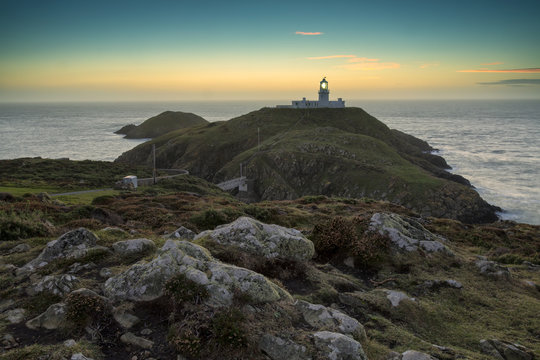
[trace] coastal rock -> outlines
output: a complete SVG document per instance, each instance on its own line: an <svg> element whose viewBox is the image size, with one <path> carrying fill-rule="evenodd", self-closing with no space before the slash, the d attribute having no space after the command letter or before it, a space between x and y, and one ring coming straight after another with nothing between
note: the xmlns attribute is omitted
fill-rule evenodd
<svg viewBox="0 0 540 360"><path fill-rule="evenodd" d="M144 238L137 239L133 239L115 242L112 246L115 253L121 256L127 256L137 254L141 254L149 252L155 249L155 243L151 240Z"/></svg>
<svg viewBox="0 0 540 360"><path fill-rule="evenodd" d="M367 358L360 343L352 338L342 334L326 331L315 332L313 336L316 347L325 358L333 360L367 360Z"/></svg>
<svg viewBox="0 0 540 360"><path fill-rule="evenodd" d="M355 319L347 315L340 311L320 305L300 300L297 303L297 307L302 314L304 320L311 326L319 330L324 329L351 335L356 339L362 341L366 339L366 333L364 327Z"/></svg>
<svg viewBox="0 0 540 360"><path fill-rule="evenodd" d="M504 360L533 360L534 356L533 352L526 348L520 345L502 341L495 339L490 339L488 340L484 339L480 341L480 346L483 353L490 356L495 359Z"/></svg>
<svg viewBox="0 0 540 360"><path fill-rule="evenodd" d="M154 259L147 263L138 263L133 265L125 271L108 279L105 283L104 290L106 296L114 300L150 301L159 297L163 294L164 283L176 274L183 274L189 279L207 288L209 295L208 304L215 306L227 306L231 304L235 289L246 295L254 303L272 302L284 298L291 298L288 293L268 280L262 275L246 269L222 263L212 257L208 251L202 247L187 241L168 240L161 249L161 253Z"/></svg>
<svg viewBox="0 0 540 360"><path fill-rule="evenodd" d="M72 291L73 289L79 282L78 278L73 275L67 274L63 274L61 275L50 275L45 277L36 284L31 286L26 289L26 293L30 296L33 296L42 292L47 292L56 295L62 296Z"/></svg>
<svg viewBox="0 0 540 360"><path fill-rule="evenodd" d="M203 118L192 113L188 113L177 111L166 111L146 120L141 124L137 126L131 125L124 126L115 133L122 134L126 134L125 138L133 139L146 138L154 138L172 131L184 128L195 126L208 124L208 122Z"/></svg>
<svg viewBox="0 0 540 360"><path fill-rule="evenodd" d="M287 339L283 339L279 337L268 334L264 334L261 338L259 342L259 349L273 360L307 360L306 347L298 344L291 340Z"/></svg>
<svg viewBox="0 0 540 360"><path fill-rule="evenodd" d="M218 226L215 230L203 232L195 237L195 240L203 238L216 242L222 245L231 245L250 253L268 258L277 258L301 261L306 261L312 258L314 254L314 247L313 243L302 235L301 232L295 229L287 228L277 225L269 225L248 217L241 217L229 224Z"/></svg>
<svg viewBox="0 0 540 360"><path fill-rule="evenodd" d="M495 262L481 259L480 259L475 262L475 264L481 274L488 277L496 279L509 279L511 276L509 269L506 267L502 266Z"/></svg>
<svg viewBox="0 0 540 360"><path fill-rule="evenodd" d="M164 238L176 239L180 239L191 240L195 238L196 234L192 231L182 226L180 226L180 227L170 234L164 236Z"/></svg>
<svg viewBox="0 0 540 360"><path fill-rule="evenodd" d="M129 124L124 126L118 130L113 133L117 134L121 134L125 135L131 131L132 130L136 128L136 125L134 124Z"/></svg>
<svg viewBox="0 0 540 360"><path fill-rule="evenodd" d="M127 332L120 337L120 341L124 343L125 344L145 349L151 349L153 346L155 344L151 341L147 339L140 337L137 336L130 332Z"/></svg>
<svg viewBox="0 0 540 360"><path fill-rule="evenodd" d="M369 230L373 232L378 232L380 235L388 237L394 246L401 251L406 252L415 251L421 249L427 252L440 252L448 254L453 254L446 246L441 243L446 240L441 237L432 233L426 229L417 221L411 218L401 216L397 214L389 213L375 213L370 220Z"/></svg>
<svg viewBox="0 0 540 360"><path fill-rule="evenodd" d="M24 275L48 264L55 259L64 258L80 258L85 256L89 249L96 246L97 237L90 231L84 228L80 228L68 232L64 234L57 239L49 242L40 254L36 258L17 270L17 275Z"/></svg>
<svg viewBox="0 0 540 360"><path fill-rule="evenodd" d="M45 312L38 316L26 322L26 326L31 329L36 330L40 328L44 328L50 330L56 329L62 327L66 326L66 317L67 307L65 303L56 303L49 306Z"/></svg>

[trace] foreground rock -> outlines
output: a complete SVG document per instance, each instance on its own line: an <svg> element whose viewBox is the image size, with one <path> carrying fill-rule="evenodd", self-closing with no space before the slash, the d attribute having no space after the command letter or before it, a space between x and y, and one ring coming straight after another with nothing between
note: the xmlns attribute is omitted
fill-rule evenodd
<svg viewBox="0 0 540 360"><path fill-rule="evenodd" d="M495 339L490 339L488 340L484 339L480 341L480 346L483 353L490 356L494 359L505 360L530 360L534 359L533 353L524 347L518 344L514 344L507 342L502 341Z"/></svg>
<svg viewBox="0 0 540 360"><path fill-rule="evenodd" d="M377 232L381 235L388 237L394 246L401 251L406 252L421 250L432 253L437 252L451 254L451 252L446 246L442 244L443 238L430 232L426 229L417 221L411 218L405 217L391 213L376 213L371 217L369 231Z"/></svg>
<svg viewBox="0 0 540 360"><path fill-rule="evenodd" d="M307 360L306 347L298 344L288 339L283 339L279 337L268 334L264 334L261 338L259 342L259 349L273 360Z"/></svg>
<svg viewBox="0 0 540 360"><path fill-rule="evenodd" d="M112 246L115 253L121 256L128 256L138 254L143 254L151 251L155 249L155 243L151 240L144 238L137 239L133 239L116 242Z"/></svg>
<svg viewBox="0 0 540 360"><path fill-rule="evenodd" d="M288 293L271 282L262 275L246 269L222 263L211 256L207 250L195 244L185 241L168 240L162 248L161 254L148 263L137 263L122 273L108 279L103 288L106 296L116 301L128 300L137 301L147 301L156 299L162 295L165 283L176 274L183 274L189 279L198 284L205 286L209 293L208 305L217 306L227 306L231 304L235 290L244 294L254 303L271 302L290 297Z"/></svg>
<svg viewBox="0 0 540 360"><path fill-rule="evenodd" d="M313 337L315 342L315 346L326 359L337 360L367 360L367 358L360 343L353 339L345 335L333 332L325 331L321 331L314 334Z"/></svg>
<svg viewBox="0 0 540 360"><path fill-rule="evenodd" d="M17 270L17 275L22 275L33 271L38 268L45 266L54 260L62 258L82 258L88 253L89 249L96 247L96 243L98 239L92 232L84 228L81 228L67 232L59 238L48 243L41 253L36 258Z"/></svg>
<svg viewBox="0 0 540 360"><path fill-rule="evenodd" d="M312 258L314 254L314 247L313 243L302 235L300 231L276 225L265 224L257 220L247 217L241 217L229 224L218 226L215 230L203 232L195 237L195 240L203 238L210 240L222 245L229 245L237 247L249 253L267 258L276 258L301 261L306 261Z"/></svg>
<svg viewBox="0 0 540 360"><path fill-rule="evenodd" d="M50 275L45 277L36 284L31 286L26 289L27 295L33 296L42 292L47 292L56 295L62 296L72 291L79 282L78 278L72 275L66 274L61 275Z"/></svg>
<svg viewBox="0 0 540 360"><path fill-rule="evenodd" d="M481 274L487 277L494 279L509 279L511 276L509 269L506 267L502 266L495 262L481 259L477 261L476 260L475 264Z"/></svg>
<svg viewBox="0 0 540 360"><path fill-rule="evenodd" d="M46 311L40 315L26 322L26 326L31 329L36 330L40 328L44 328L50 330L57 329L66 326L66 317L67 307L65 303L57 303L48 307Z"/></svg>

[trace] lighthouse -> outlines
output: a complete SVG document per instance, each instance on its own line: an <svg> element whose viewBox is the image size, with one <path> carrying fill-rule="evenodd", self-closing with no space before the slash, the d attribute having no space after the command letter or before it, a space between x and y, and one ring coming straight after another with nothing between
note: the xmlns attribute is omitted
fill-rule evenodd
<svg viewBox="0 0 540 360"><path fill-rule="evenodd" d="M277 108L345 108L345 102L340 98L336 101L329 101L329 89L328 82L325 76L320 82L319 93L318 91L319 96L318 101L306 100L305 96L302 100L293 100L291 105L277 105Z"/></svg>

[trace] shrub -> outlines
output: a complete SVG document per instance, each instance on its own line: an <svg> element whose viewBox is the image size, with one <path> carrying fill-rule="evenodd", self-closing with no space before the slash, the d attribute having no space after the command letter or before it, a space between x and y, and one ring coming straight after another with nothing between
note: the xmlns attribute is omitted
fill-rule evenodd
<svg viewBox="0 0 540 360"><path fill-rule="evenodd" d="M101 297L83 293L71 293L66 296L65 301L67 306L66 319L74 325L76 329L82 329L87 326L93 326L99 328L101 324L110 321L110 313L107 304Z"/></svg>
<svg viewBox="0 0 540 360"><path fill-rule="evenodd" d="M5 240L14 240L42 236L49 236L53 233L50 227L45 224L42 213L38 211L26 212L4 211L0 211L0 239Z"/></svg>
<svg viewBox="0 0 540 360"><path fill-rule="evenodd" d="M208 291L205 286L199 284L189 279L183 274L177 274L166 282L164 288L164 295L171 298L175 304L191 303L195 304L199 304L209 297Z"/></svg>
<svg viewBox="0 0 540 360"><path fill-rule="evenodd" d="M329 256L330 257L340 250L349 247L357 237L357 233L356 228L353 222L342 217L335 217L330 220L315 225L311 238L315 246L315 248L319 256L325 257Z"/></svg>
<svg viewBox="0 0 540 360"><path fill-rule="evenodd" d="M199 229L203 230L214 229L216 226L224 224L228 222L227 216L222 212L217 211L213 209L210 209L191 217L190 222L196 225Z"/></svg>
<svg viewBox="0 0 540 360"><path fill-rule="evenodd" d="M220 313L216 314L212 320L211 325L212 336L214 341L221 346L236 348L247 346L247 340L245 332L242 326L242 324L245 319L243 314L237 309L231 308Z"/></svg>

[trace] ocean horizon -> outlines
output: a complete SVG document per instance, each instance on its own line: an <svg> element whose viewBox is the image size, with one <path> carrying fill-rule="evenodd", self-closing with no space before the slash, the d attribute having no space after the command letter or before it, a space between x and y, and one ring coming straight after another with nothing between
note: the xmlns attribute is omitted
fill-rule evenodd
<svg viewBox="0 0 540 360"><path fill-rule="evenodd" d="M346 106L360 107L390 127L404 132L426 141L444 157L454 172L467 178L485 200L504 209L501 218L526 223L540 225L540 130L540 100L348 100ZM147 139L128 140L113 132L128 124L137 124L166 110L192 112L210 121L224 121L264 107L287 104L286 100L278 101L189 101L167 102L76 102L54 103L0 103L0 159L30 157L83 159L111 161Z"/></svg>

